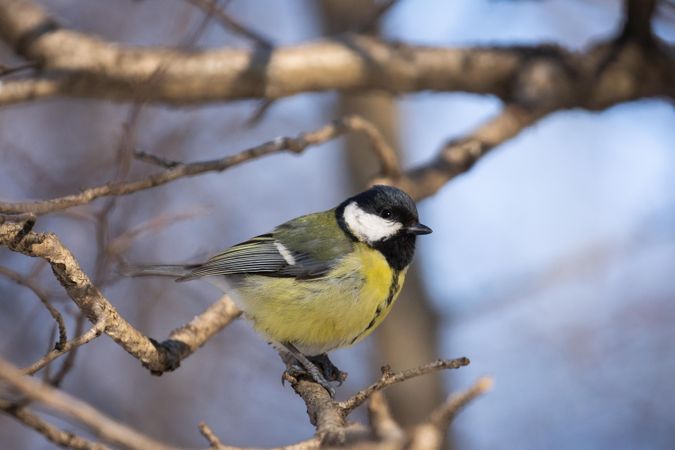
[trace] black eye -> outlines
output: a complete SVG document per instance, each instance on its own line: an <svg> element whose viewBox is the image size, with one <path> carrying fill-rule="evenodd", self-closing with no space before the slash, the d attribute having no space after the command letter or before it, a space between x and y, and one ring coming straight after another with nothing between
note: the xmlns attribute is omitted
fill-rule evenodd
<svg viewBox="0 0 675 450"><path fill-rule="evenodd" d="M380 216L383 218L388 219L392 217L392 211L389 209L384 209L380 212Z"/></svg>

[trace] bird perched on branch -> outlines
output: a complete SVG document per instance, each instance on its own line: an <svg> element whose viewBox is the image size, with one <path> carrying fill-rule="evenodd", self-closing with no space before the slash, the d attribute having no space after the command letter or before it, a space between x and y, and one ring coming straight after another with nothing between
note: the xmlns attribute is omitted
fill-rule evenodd
<svg viewBox="0 0 675 450"><path fill-rule="evenodd" d="M330 382L341 382L347 376L330 362L326 353L335 349L352 345L369 335L386 317L402 287L407 269L413 257L417 235L432 233L432 229L420 223L415 203L405 192L392 187L378 185L346 200L334 209L298 217L278 226L272 232L258 236L229 248L200 265L160 265L136 267L127 271L132 275L167 275L176 277L177 282L203 278L228 293L257 330L278 349L289 366L287 373L294 376L309 375L334 395Z"/></svg>

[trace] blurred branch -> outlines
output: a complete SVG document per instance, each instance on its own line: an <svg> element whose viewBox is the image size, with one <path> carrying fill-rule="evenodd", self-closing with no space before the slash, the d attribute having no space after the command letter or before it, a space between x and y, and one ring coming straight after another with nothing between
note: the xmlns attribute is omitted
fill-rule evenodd
<svg viewBox="0 0 675 450"><path fill-rule="evenodd" d="M469 170L477 161L491 150L500 144L515 136L529 125L546 115L546 111L535 111L516 105L507 105L496 117L488 121L464 137L452 140L445 144L435 158L430 162L405 172L401 177L376 178L373 183L379 183L395 185L406 191L414 198L418 200L434 195L444 185L456 176Z"/></svg>
<svg viewBox="0 0 675 450"><path fill-rule="evenodd" d="M654 37L652 30L651 21L656 9L658 0L624 0L625 21L622 33L622 38L632 38L646 44L650 43Z"/></svg>
<svg viewBox="0 0 675 450"><path fill-rule="evenodd" d="M65 323L62 315L51 303L48 297L42 289L34 283L34 281L6 267L0 266L0 274L20 285L28 288L35 294L55 321L57 325L59 333L59 338L54 347L56 351L62 350L65 347L67 339L67 332Z"/></svg>
<svg viewBox="0 0 675 450"><path fill-rule="evenodd" d="M400 440L404 435L404 431L394 419L392 415L385 397L381 391L376 391L371 395L368 410L369 422L374 434L379 440L387 441Z"/></svg>
<svg viewBox="0 0 675 450"><path fill-rule="evenodd" d="M360 24L355 27L353 31L357 33L372 33L378 25L382 17L396 4L397 0L383 0L374 5L361 22Z"/></svg>
<svg viewBox="0 0 675 450"><path fill-rule="evenodd" d="M161 343L147 337L126 321L102 294L81 269L76 259L54 234L36 233L32 231L26 232L20 240L16 236L25 228L20 224L7 222L0 224L0 245L6 246L11 250L30 256L42 258L49 262L57 279L65 289L69 296L93 324L105 323L104 332L154 374L159 375L164 372L176 369L181 361L202 345L211 337L239 316L240 312L228 297L224 296L187 324L173 331L166 340Z"/></svg>
<svg viewBox="0 0 675 450"><path fill-rule="evenodd" d="M219 5L216 0L185 0L203 10L208 15L212 15L224 28L250 40L257 45L267 49L273 49L273 42L259 33L245 26L228 14L225 10L223 6Z"/></svg>
<svg viewBox="0 0 675 450"><path fill-rule="evenodd" d="M39 215L88 203L100 197L127 195L142 190L162 185L178 179L215 171L220 172L237 165L260 157L285 151L300 153L309 147L321 144L338 137L348 132L359 132L367 136L372 145L372 149L380 162L382 176L397 177L400 173L397 156L376 128L367 121L357 116L350 116L337 120L314 131L302 133L295 138L281 137L243 151L234 155L215 160L190 163L162 163L162 159L155 157L151 161L170 168L162 172L137 181L111 183L84 190L80 193L43 201L27 202L0 202L0 213L12 214L28 212ZM148 155L137 153L138 157L148 161Z"/></svg>
<svg viewBox="0 0 675 450"><path fill-rule="evenodd" d="M124 448L138 450L167 450L171 448L135 431L127 426L115 421L88 404L61 391L31 378L26 377L14 366L0 358L0 378L30 400L37 401L50 408L85 425L95 434L106 441Z"/></svg>
<svg viewBox="0 0 675 450"><path fill-rule="evenodd" d="M483 377L479 379L467 390L450 396L446 402L430 414L429 422L433 424L440 429L445 429L454 418L461 408L467 405L470 401L483 394L489 391L493 385L493 379L489 377Z"/></svg>
<svg viewBox="0 0 675 450"><path fill-rule="evenodd" d="M60 356L74 349L90 342L101 334L104 330L106 325L104 320L95 324L85 333L67 342L59 349L54 349L41 358L21 371L25 374L32 375Z"/></svg>
<svg viewBox="0 0 675 450"><path fill-rule="evenodd" d="M277 48L262 55L257 50L225 48L195 52L162 48L127 47L61 27L39 6L28 0L5 0L0 3L0 35L19 55L40 63L45 77L7 81L0 86L0 105L59 95L89 97L122 101L134 100L139 86L164 67L162 80L144 86L144 99L151 102L182 104L251 98L274 99L304 92L378 90L395 93L433 91L459 91L495 95L507 102L541 105L558 109L576 107L603 109L616 103L646 97L675 97L672 79L674 60L672 46L660 41L652 52L641 52L630 46L623 49L613 63L598 78L596 67L601 63L610 43L602 42L583 53L573 53L551 45L533 46L454 48L438 48L391 43L367 36L353 35L294 46ZM626 22L629 29L641 33L645 16L650 11L641 7L656 0L632 0L627 6L637 14Z"/></svg>
<svg viewBox="0 0 675 450"><path fill-rule="evenodd" d="M0 63L0 77L9 75L26 70L34 70L38 65L34 62L26 62L24 63L18 64L14 66L6 66Z"/></svg>
<svg viewBox="0 0 675 450"><path fill-rule="evenodd" d="M435 450L442 446L445 435L445 431L458 412L471 401L490 390L493 384L493 380L489 377L482 377L475 382L473 386L464 391L450 396L445 403L432 412L428 420L424 423L416 427L411 433L411 438L408 442L408 448L412 450Z"/></svg>
<svg viewBox="0 0 675 450"><path fill-rule="evenodd" d="M8 401L0 399L0 410L13 417L28 427L43 435L48 440L62 447L66 447L76 450L110 450L108 447L101 444L92 442L73 433L64 431L46 422L36 415L26 410L26 408Z"/></svg>
<svg viewBox="0 0 675 450"><path fill-rule="evenodd" d="M106 251L113 255L117 256L124 252L133 244L134 240L145 233L156 232L185 220L189 220L205 214L206 210L202 208L193 208L184 212L169 214L170 213L162 214L127 230L123 233L108 242Z"/></svg>
<svg viewBox="0 0 675 450"><path fill-rule="evenodd" d="M492 380L483 378L467 391L454 395L434 412L424 423L404 433L387 413L382 397L374 397L375 403L371 408L371 423L380 423L373 426L372 432L361 424L347 424L345 418L349 412L340 408L339 404L330 399L326 390L314 382L303 380L294 382L294 386L299 394L303 395L311 419L316 426L319 437L276 449L281 450L307 450L319 448L320 444L333 445L348 445L359 448L400 449L412 442L411 448L437 449L441 448L442 437L455 414L470 401L489 389ZM39 402L54 411L84 425L105 442L128 449L137 450L169 450L173 447L155 440L133 429L110 418L89 404L38 381L24 376L17 368L0 358L0 379L31 401ZM11 415L59 445L75 449L107 449L103 445L89 441L73 434L60 430L27 411L23 406L0 399L0 410ZM211 429L203 421L199 426L200 431L210 444L210 449L225 450L245 450L240 448L224 445ZM431 433L437 438L430 440L427 435ZM420 367L417 372L425 372Z"/></svg>

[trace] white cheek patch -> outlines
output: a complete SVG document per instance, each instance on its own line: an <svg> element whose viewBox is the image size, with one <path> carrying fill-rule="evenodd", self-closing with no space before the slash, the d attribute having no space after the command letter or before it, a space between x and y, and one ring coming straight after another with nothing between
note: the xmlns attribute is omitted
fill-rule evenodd
<svg viewBox="0 0 675 450"><path fill-rule="evenodd" d="M282 243L275 241L274 244L277 250L282 257L283 257L287 264L291 265L295 265L296 261L292 254Z"/></svg>
<svg viewBox="0 0 675 450"><path fill-rule="evenodd" d="M400 223L388 220L373 214L364 211L354 202L352 202L344 208L344 218L347 225L351 232L361 241L372 243L391 237L397 233L402 227Z"/></svg>

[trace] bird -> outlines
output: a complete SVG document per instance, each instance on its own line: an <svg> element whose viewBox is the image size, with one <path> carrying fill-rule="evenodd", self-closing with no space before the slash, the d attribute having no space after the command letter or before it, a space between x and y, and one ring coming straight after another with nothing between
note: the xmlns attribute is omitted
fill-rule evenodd
<svg viewBox="0 0 675 450"><path fill-rule="evenodd" d="M413 258L417 236L432 233L431 228L420 223L415 202L408 194L396 187L376 185L343 201L335 208L298 217L279 225L270 232L262 234L228 248L200 264L129 266L125 272L133 276L154 275L173 276L179 283L203 278L229 295L258 333L279 350L288 367L287 374L294 376L306 375L327 389L332 397L335 393L331 383L341 383L347 376L328 359L327 352L360 342L380 325L391 309L403 285L407 270Z"/></svg>

